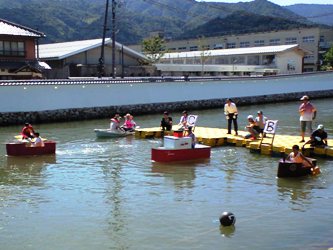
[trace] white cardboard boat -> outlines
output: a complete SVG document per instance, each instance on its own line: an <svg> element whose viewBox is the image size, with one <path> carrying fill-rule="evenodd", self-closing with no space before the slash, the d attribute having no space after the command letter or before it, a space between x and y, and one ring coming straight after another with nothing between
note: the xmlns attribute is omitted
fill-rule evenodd
<svg viewBox="0 0 333 250"><path fill-rule="evenodd" d="M130 135L134 135L135 132L123 131L116 131L108 129L94 129L94 131L96 134L97 138L110 138L125 137Z"/></svg>

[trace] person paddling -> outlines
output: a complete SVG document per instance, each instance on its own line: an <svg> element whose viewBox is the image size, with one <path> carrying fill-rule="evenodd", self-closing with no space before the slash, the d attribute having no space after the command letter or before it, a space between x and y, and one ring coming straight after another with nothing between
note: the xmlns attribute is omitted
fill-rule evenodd
<svg viewBox="0 0 333 250"><path fill-rule="evenodd" d="M30 138L30 139L35 137L35 132L31 124L27 122L26 122L24 127L23 127L21 131L22 139L26 139Z"/></svg>

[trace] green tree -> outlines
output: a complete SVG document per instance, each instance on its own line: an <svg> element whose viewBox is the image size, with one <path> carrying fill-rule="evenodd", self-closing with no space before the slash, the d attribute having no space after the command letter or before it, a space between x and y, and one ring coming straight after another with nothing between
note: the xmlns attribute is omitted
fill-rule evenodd
<svg viewBox="0 0 333 250"><path fill-rule="evenodd" d="M154 36L154 37L149 38L142 41L142 50L150 62L151 63L156 63L165 53L165 42L162 38L158 36Z"/></svg>
<svg viewBox="0 0 333 250"><path fill-rule="evenodd" d="M325 53L324 58L324 63L323 68L327 70L330 69L332 69L333 65L333 46Z"/></svg>

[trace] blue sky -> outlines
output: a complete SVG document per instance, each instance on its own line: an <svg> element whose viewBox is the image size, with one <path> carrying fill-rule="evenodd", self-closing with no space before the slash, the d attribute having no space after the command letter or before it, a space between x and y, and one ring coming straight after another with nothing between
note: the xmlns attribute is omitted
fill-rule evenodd
<svg viewBox="0 0 333 250"><path fill-rule="evenodd" d="M299 3L310 4L332 4L333 6L333 0L269 0L269 1L282 6L295 4ZM229 3L246 2L250 2L254 0L197 0L198 2L202 1L209 2L222 2Z"/></svg>

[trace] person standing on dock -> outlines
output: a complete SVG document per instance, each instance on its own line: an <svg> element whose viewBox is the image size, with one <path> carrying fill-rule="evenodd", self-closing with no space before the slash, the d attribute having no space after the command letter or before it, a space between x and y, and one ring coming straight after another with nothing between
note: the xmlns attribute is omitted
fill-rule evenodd
<svg viewBox="0 0 333 250"><path fill-rule="evenodd" d="M309 98L307 95L305 95L300 99L302 102L302 103L299 107L300 118L301 136L301 141L299 142L305 142L305 140L304 140L306 128L308 128L309 133L311 134L312 132L312 121L315 120L317 112L315 106L310 103Z"/></svg>
<svg viewBox="0 0 333 250"><path fill-rule="evenodd" d="M231 134L231 126L233 122L235 133L235 135L238 135L238 122L237 124L238 111L236 105L232 100L228 98L224 106L224 113L228 122L228 134Z"/></svg>

